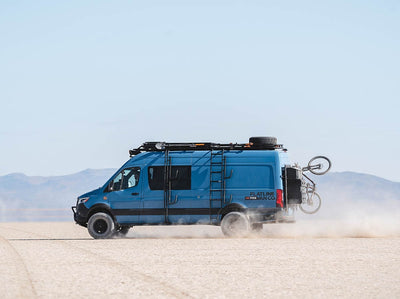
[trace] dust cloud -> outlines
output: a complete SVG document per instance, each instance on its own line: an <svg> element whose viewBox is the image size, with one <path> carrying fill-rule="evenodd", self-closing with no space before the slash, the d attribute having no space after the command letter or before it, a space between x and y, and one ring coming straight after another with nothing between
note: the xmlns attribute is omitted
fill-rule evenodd
<svg viewBox="0 0 400 299"><path fill-rule="evenodd" d="M377 202L361 200L348 200L344 198L333 201L323 200L320 210L315 214L304 214L299 208L295 212L295 217L296 221L293 223L274 223L264 224L262 231L252 233L246 238L375 238L400 237L400 201L396 199L391 200L387 199ZM153 226L136 226L131 229L125 238L150 239L202 239L225 238L219 226L201 225L183 225Z"/></svg>
<svg viewBox="0 0 400 299"><path fill-rule="evenodd" d="M276 237L290 237L297 238L301 237L332 238L351 237L355 238L396 237L400 237L400 201L396 199L386 199L378 202L374 201L358 200L342 198L334 201L322 201L321 209L315 214L304 214L299 208L296 212L296 222L292 224L280 224L264 225L263 236Z"/></svg>

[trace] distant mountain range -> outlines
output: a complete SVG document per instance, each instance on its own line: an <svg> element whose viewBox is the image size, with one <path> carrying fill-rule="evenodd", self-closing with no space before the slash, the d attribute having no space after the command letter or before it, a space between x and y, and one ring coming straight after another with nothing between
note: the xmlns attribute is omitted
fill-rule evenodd
<svg viewBox="0 0 400 299"><path fill-rule="evenodd" d="M332 172L325 175L312 177L317 184L318 190L325 194L329 199L333 200L339 197L350 200L368 200L375 201L396 199L400 201L400 182L394 182L375 176L366 174L351 172Z"/></svg>
<svg viewBox="0 0 400 299"><path fill-rule="evenodd" d="M96 170L92 169L88 169L71 175L43 177L39 176L29 176L19 173L14 173L0 177L0 221L53 221L72 220L72 215L71 206L75 205L77 196L102 186L107 180L117 169L102 169Z"/></svg>
<svg viewBox="0 0 400 299"><path fill-rule="evenodd" d="M309 176L317 183L317 192L321 195L322 203L321 209L315 214L309 216L308 219L345 220L349 220L370 225L372 219L380 225L390 220L394 220L397 223L400 219L400 183L391 181L375 176L366 174L351 172L332 172L322 176ZM306 216L300 213L298 218Z"/></svg>
<svg viewBox="0 0 400 299"><path fill-rule="evenodd" d="M46 177L34 176L28 176L18 173L0 176L0 221L72 221L72 212L70 207L76 203L77 196L103 185L106 181L116 170L112 169L88 169L71 175ZM400 205L400 182L394 182L370 175L352 172L334 172L321 176L309 175L317 184L317 190L322 198L325 211L321 210L321 215L327 214L331 211L349 203L356 205L367 202L372 203L378 208L381 203L390 201Z"/></svg>

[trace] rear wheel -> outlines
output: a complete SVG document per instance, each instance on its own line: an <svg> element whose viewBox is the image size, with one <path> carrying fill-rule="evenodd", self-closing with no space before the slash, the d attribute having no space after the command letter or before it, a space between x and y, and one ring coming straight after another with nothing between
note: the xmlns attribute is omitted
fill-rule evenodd
<svg viewBox="0 0 400 299"><path fill-rule="evenodd" d="M221 222L221 229L224 235L230 237L242 237L246 236L249 232L250 230L250 226L248 218L246 215L240 212L231 212L224 216L224 217Z"/></svg>
<svg viewBox="0 0 400 299"><path fill-rule="evenodd" d="M87 226L88 231L91 236L96 239L104 239L111 238L114 233L115 229L115 225L113 220L111 216L106 213L100 212L92 215L89 220Z"/></svg>

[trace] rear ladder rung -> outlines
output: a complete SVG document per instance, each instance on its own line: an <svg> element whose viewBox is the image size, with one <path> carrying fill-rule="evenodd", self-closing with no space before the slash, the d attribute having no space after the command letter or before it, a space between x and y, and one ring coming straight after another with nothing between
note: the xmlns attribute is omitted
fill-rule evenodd
<svg viewBox="0 0 400 299"><path fill-rule="evenodd" d="M218 223L219 219L219 215L215 215L211 213L211 209L217 206L221 208L223 207L223 205L225 194L225 185L224 181L225 177L226 158L224 156L224 150L216 152L211 152L210 163L210 195L209 199L210 203L210 221L212 223ZM219 189L212 189L217 188Z"/></svg>

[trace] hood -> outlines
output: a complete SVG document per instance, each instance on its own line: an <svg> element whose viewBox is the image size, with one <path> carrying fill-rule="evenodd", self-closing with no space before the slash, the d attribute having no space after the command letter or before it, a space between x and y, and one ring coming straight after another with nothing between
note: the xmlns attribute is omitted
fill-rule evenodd
<svg viewBox="0 0 400 299"><path fill-rule="evenodd" d="M100 193L101 187L100 187L96 189L86 193L79 196L78 198L87 197Z"/></svg>

